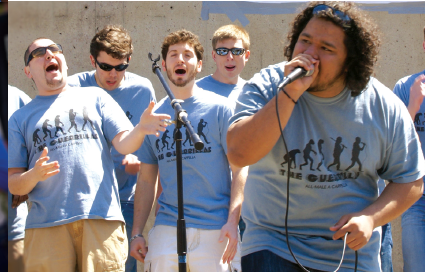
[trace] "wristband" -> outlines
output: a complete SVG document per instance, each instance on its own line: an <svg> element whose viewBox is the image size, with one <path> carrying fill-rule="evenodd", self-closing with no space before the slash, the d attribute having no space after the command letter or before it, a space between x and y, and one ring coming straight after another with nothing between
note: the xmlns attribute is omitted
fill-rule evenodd
<svg viewBox="0 0 425 272"><path fill-rule="evenodd" d="M129 243L130 245L131 243L134 239L135 239L139 237L144 238L142 234L138 234L134 235L134 236L130 238Z"/></svg>
<svg viewBox="0 0 425 272"><path fill-rule="evenodd" d="M294 104L297 104L297 101L295 101L282 87L281 89L288 98L293 101Z"/></svg>

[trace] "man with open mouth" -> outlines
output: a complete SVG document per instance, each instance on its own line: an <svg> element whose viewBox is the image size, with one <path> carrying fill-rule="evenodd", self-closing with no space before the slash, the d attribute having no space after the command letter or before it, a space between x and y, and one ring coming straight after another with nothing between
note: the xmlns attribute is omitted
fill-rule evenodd
<svg viewBox="0 0 425 272"><path fill-rule="evenodd" d="M169 115L151 113L155 102L151 102L135 127L131 123L119 105L100 88L92 87L82 88L70 87L67 83L67 66L62 46L46 38L39 38L30 43L24 55L25 73L34 82L39 93L34 99L11 116L8 125L9 152L8 163L9 189L12 194L21 195L28 194L32 206L26 221L25 249L24 258L26 271L102 271L106 270L123 271L127 255L128 245L123 217L120 208L118 190L110 148L112 146L123 155L137 151L147 134L159 135L159 131L164 131L167 125L164 119L170 119ZM66 128L82 126L86 117L93 121L86 131L77 131L65 134L59 133L52 139L46 138L39 141L40 137L37 133L44 127L49 131L49 122L53 122L58 115Z"/></svg>
<svg viewBox="0 0 425 272"><path fill-rule="evenodd" d="M182 150L183 156L182 167L184 183L184 208L187 237L187 269L193 272L227 271L241 271L231 265L237 255L238 243L238 224L240 216L240 209L243 198L243 187L248 169L229 166L227 158L226 133L229 119L233 113L233 107L224 97L200 88L195 84L195 77L202 69L203 48L196 35L186 30L181 30L168 34L162 45L162 68L166 71L170 88L176 99L183 100L182 107L188 112L188 118L194 127L200 122L208 124L208 131L203 132L209 140L201 151L187 146ZM178 271L177 241L176 236L177 214L176 153L173 147L168 150L156 148L156 138L147 136L142 146L141 169L136 189L135 204L135 213L130 254L140 261L144 262L146 271ZM153 227L149 233L149 250L146 246L147 240L141 235L152 207L156 191L158 173L164 190L158 200L160 207ZM174 114L168 95L158 103L154 110ZM174 130L170 127L169 132Z"/></svg>

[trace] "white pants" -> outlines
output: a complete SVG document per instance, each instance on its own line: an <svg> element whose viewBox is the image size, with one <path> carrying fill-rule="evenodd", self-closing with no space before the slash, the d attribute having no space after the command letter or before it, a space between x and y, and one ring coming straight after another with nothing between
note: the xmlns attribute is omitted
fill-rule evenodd
<svg viewBox="0 0 425 272"><path fill-rule="evenodd" d="M239 241L236 255L231 265L223 264L222 257L226 248L228 241L220 243L218 241L220 234L220 230L206 230L194 228L186 228L187 242L187 272L226 272L230 271L235 272L241 272L240 241ZM177 231L176 227L157 225L150 230L148 237L148 252L145 259L144 268L144 272L151 272L178 271L177 238Z"/></svg>

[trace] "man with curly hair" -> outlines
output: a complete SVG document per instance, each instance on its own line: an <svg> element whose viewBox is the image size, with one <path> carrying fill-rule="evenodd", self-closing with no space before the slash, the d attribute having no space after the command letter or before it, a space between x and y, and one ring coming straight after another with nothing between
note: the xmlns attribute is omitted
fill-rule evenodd
<svg viewBox="0 0 425 272"><path fill-rule="evenodd" d="M97 33L92 39L90 46L90 61L95 70L76 74L69 78L69 85L79 87L101 87L118 103L134 126L138 123L140 117L151 101L156 102L154 90L151 83L148 79L127 71L133 50L132 40L127 30L121 26L115 25L107 25ZM112 153L114 161L115 173L118 183L121 208L126 224L127 237L129 241L133 224L134 204L134 197L138 171L140 166L140 161L138 160L140 149L133 153L124 156L112 148ZM135 259L129 255L126 264L126 272L137 272L137 263ZM87 123L87 117L85 117L85 123Z"/></svg>
<svg viewBox="0 0 425 272"><path fill-rule="evenodd" d="M345 236L348 247L342 265L342 271L352 271L357 264L358 271L381 271L379 257L381 226L399 216L421 197L423 190L424 160L419 140L406 108L390 90L371 76L380 44L377 27L365 13L349 2L312 2L294 18L284 53L288 61L267 67L254 76L244 87L237 104L227 136L229 162L240 167L250 165L242 211L242 216L247 225L242 246L242 268L244 272L257 271L268 272L305 271L302 266L311 271L334 271L338 266L343 250ZM301 150L311 139L322 144L322 153L311 156L314 166L323 163L328 166L333 160L335 139L341 139L340 145L348 148L339 153L341 168L318 168L291 169L282 163L282 157L294 150ZM296 80L283 87L279 87L285 77L298 67L314 71L311 76ZM391 181L378 198L378 182L379 178ZM358 155L362 168L358 164L347 170L352 163L352 154ZM361 139L361 151L356 144L356 139ZM359 254L357 263L355 251Z"/></svg>
<svg viewBox="0 0 425 272"><path fill-rule="evenodd" d="M403 272L409 272L418 271L418 268L425 267L425 194L420 199L405 212L403 213L401 222L402 226L402 246L404 265ZM397 82L394 88L394 92L403 102L406 106L415 125L416 130L422 143L422 150L425 154L425 131L424 127L425 105L424 99L425 95L425 70L418 73L404 77ZM424 40L422 44L423 49L425 50L425 26L424 28Z"/></svg>

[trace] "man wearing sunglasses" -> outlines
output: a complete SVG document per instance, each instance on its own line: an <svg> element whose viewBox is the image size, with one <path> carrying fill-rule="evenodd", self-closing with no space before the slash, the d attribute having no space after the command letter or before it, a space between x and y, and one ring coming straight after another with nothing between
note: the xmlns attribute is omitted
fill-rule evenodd
<svg viewBox="0 0 425 272"><path fill-rule="evenodd" d="M75 86L86 87L93 86L103 88L120 106L127 114L131 123L136 126L141 116L151 101L156 102L155 94L151 83L148 79L129 72L127 71L133 50L132 40L127 30L120 26L108 25L98 32L92 39L90 46L90 56L91 64L96 70L75 74L69 78L69 86ZM124 156L118 152L113 147L112 151L115 168L115 173L117 178L122 211L126 224L127 235L129 241L133 224L134 202L134 196L138 170L139 170L140 163L138 159L140 150ZM129 256L126 263L126 272L137 272L137 265L136 261L133 257Z"/></svg>
<svg viewBox="0 0 425 272"><path fill-rule="evenodd" d="M404 266L403 269L404 272L411 272L416 271L420 268L425 267L425 207L425 194L402 215L401 223L402 225L402 246ZM418 73L404 77L397 82L393 91L403 102L407 108L413 121L422 144L422 150L425 154L425 131L424 127L425 113L425 70ZM424 39L422 43L423 50L425 51L425 26L423 30Z"/></svg>
<svg viewBox="0 0 425 272"><path fill-rule="evenodd" d="M418 137L409 115L401 101L387 88L371 76L378 52L380 41L376 25L365 13L350 2L312 2L293 20L284 53L288 61L273 65L261 70L244 87L237 104L227 136L229 162L241 167L250 164L249 174L245 188L242 215L247 226L242 243L242 268L243 272L260 271L264 272L303 271L335 271L340 262L346 236L347 249L342 264L342 271L353 271L357 264L358 271L380 272L380 226L396 218L422 196L425 164ZM314 168L301 170L282 163L284 157L296 150L301 150L312 139L321 143L321 153L311 156ZM346 148L340 155L340 168L317 168L318 163L329 165L333 162L334 140L339 137ZM300 78L283 87L279 84L297 67L314 71L311 76ZM378 198L378 178L391 181ZM361 168L357 165L349 169L354 155L362 164ZM356 137L361 139L363 150L356 143ZM359 254L357 263L355 251Z"/></svg>
<svg viewBox="0 0 425 272"><path fill-rule="evenodd" d="M70 87L67 83L67 65L61 46L46 38L39 38L30 43L24 55L26 76L34 81L39 94L34 99L11 116L8 123L9 155L8 161L9 189L12 194L21 195L28 194L32 207L27 216L24 259L27 272L34 271L103 271L108 270L123 271L128 251L128 243L122 214L120 208L117 183L114 174L114 166L110 150L111 145L124 155L138 150L146 134L157 134L165 129L169 115L151 113L155 103L152 102L141 118L139 123L134 127L116 102L100 88L91 87L83 88ZM44 122L52 122L58 115L66 130L73 122L81 127L84 121L84 110L94 126L88 126L85 131L77 131L65 134L60 132L51 139L40 140L40 134ZM69 117L71 110L75 114L72 122Z"/></svg>
<svg viewBox="0 0 425 272"><path fill-rule="evenodd" d="M212 57L216 65L216 69L214 73L196 81L196 84L203 89L216 93L222 96L229 97L234 102L246 81L240 77L240 75L246 64L249 58L250 54L249 48L250 44L249 34L244 28L234 25L225 25L216 30L212 39Z"/></svg>

